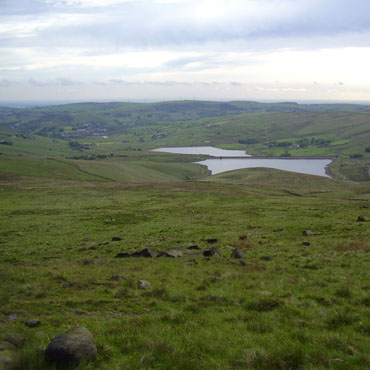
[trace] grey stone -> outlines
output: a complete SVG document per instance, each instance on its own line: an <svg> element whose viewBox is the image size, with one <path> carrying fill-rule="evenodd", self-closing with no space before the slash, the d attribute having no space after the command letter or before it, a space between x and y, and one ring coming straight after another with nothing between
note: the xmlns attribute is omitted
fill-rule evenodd
<svg viewBox="0 0 370 370"><path fill-rule="evenodd" d="M8 319L11 321L17 320L18 316L18 314L16 313L12 313L8 315Z"/></svg>
<svg viewBox="0 0 370 370"><path fill-rule="evenodd" d="M240 249L236 248L235 248L231 255L231 258L238 259L243 259L245 256L243 252Z"/></svg>
<svg viewBox="0 0 370 370"><path fill-rule="evenodd" d="M205 257L209 257L216 256L222 257L222 255L220 251L217 247L212 247L206 250L204 250L203 254Z"/></svg>
<svg viewBox="0 0 370 370"><path fill-rule="evenodd" d="M370 221L370 217L365 216L361 215L362 216L358 216L357 222L366 222Z"/></svg>
<svg viewBox="0 0 370 370"><path fill-rule="evenodd" d="M84 327L76 327L53 338L46 349L45 356L48 361L56 364L57 367L64 366L78 366L83 361L89 361L94 359L97 355L97 351L92 334Z"/></svg>
<svg viewBox="0 0 370 370"><path fill-rule="evenodd" d="M208 238L210 239L206 239L206 242L210 244L214 244L218 242L218 239L216 238Z"/></svg>
<svg viewBox="0 0 370 370"><path fill-rule="evenodd" d="M323 234L321 232L317 232L310 230L305 230L301 233L305 236L315 236Z"/></svg>
<svg viewBox="0 0 370 370"><path fill-rule="evenodd" d="M32 327L37 327L41 325L41 321L36 319L33 319L26 321L26 325L29 327L34 328Z"/></svg>
<svg viewBox="0 0 370 370"><path fill-rule="evenodd" d="M131 257L140 257L153 258L157 257L160 252L156 250L150 248L146 248L140 251L133 252L131 255Z"/></svg>
<svg viewBox="0 0 370 370"><path fill-rule="evenodd" d="M148 281L144 280L139 280L138 283L138 288L141 289L147 289L151 288L151 284Z"/></svg>
<svg viewBox="0 0 370 370"><path fill-rule="evenodd" d="M272 257L268 256L264 256L260 257L260 260L267 261L271 261L272 259Z"/></svg>
<svg viewBox="0 0 370 370"><path fill-rule="evenodd" d="M129 253L121 252L123 253L119 253L114 257L117 258L126 258L131 257L131 254Z"/></svg>
<svg viewBox="0 0 370 370"><path fill-rule="evenodd" d="M183 255L183 250L179 248L173 248L159 253L157 257L166 257L173 258L182 257Z"/></svg>

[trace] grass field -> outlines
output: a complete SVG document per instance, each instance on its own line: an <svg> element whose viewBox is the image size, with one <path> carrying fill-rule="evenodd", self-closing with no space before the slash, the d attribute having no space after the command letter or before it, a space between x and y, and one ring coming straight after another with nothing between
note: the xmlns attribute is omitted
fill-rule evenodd
<svg viewBox="0 0 370 370"><path fill-rule="evenodd" d="M368 112L291 112L222 114L230 106L202 105L192 112L187 105L172 103L153 110L153 106L111 105L111 112L136 115L165 114L156 126L136 125L105 140L101 137L73 139L82 144L94 144L77 152L68 140L17 131L3 125L0 131L1 140L9 143L1 144L0 167L0 366L6 343L16 343L11 352L15 370L50 370L56 368L45 361L44 351L51 338L75 326L86 326L94 336L98 351L97 360L77 366L81 370L169 369L270 370L362 370L370 368L370 292L369 273L370 251L370 214L369 155L363 151L367 144ZM206 168L190 163L202 157L150 152L150 148L168 145L198 145L209 139L209 145L232 148L248 148L255 154L280 155L287 147L267 146L269 142L291 142L304 136L317 138L306 148L287 148L292 155L338 155L330 169L336 179L305 175L269 169L246 169L210 176ZM54 111L65 117L71 131L76 114L91 120L101 107L93 104L79 104L68 107L54 107ZM185 256L177 258L114 258L119 253L130 253L145 248L157 249L182 248ZM204 257L202 252L212 246L217 246L222 256ZM70 159L74 156L114 153L101 159ZM42 325L31 329L25 324L28 319L39 319ZM236 247L244 253L242 261L230 257ZM256 139L255 143L247 146L238 142L240 138ZM150 289L139 289L138 280L148 280ZM234 107L257 108L246 103L233 103ZM317 146L318 140L332 140L324 147ZM349 154L360 152L364 157L349 158ZM9 120L15 119L10 111L3 109ZM290 104L273 109L294 109ZM33 110L34 119L44 112ZM188 247L197 245L200 253ZM210 112L218 117L203 117ZM170 117L179 119L169 124Z"/></svg>
<svg viewBox="0 0 370 370"><path fill-rule="evenodd" d="M27 340L18 353L18 369L49 369L42 352L51 337L73 326L84 325L94 334L98 347L97 361L78 367L84 369L363 369L370 365L369 350L369 229L368 224L356 221L359 215L369 215L370 186L275 171L253 169L209 177L212 182L177 182L138 184L105 181L50 179L46 177L6 176L2 178L1 247L1 303L0 319L3 336L16 332ZM116 254L150 247L162 250L196 244L203 250L209 247L208 238L217 238L222 258L189 257L176 259L114 258ZM245 267L229 257L235 245L245 252ZM26 328L24 321L37 317L42 323L38 329ZM153 285L149 290L137 289L137 280L146 279ZM304 230L311 230L318 235L303 236ZM119 242L111 242L114 236L122 238ZM16 320L9 320L11 314L16 314Z"/></svg>

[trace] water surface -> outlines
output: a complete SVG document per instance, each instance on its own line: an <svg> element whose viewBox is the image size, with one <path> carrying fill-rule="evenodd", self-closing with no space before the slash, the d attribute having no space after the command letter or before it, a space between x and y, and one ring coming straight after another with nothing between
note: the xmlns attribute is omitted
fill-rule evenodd
<svg viewBox="0 0 370 370"><path fill-rule="evenodd" d="M220 157L251 157L245 151L241 150L227 150L215 148L213 147L206 146L202 147L172 147L152 149L155 151L180 154L197 154L213 156Z"/></svg>
<svg viewBox="0 0 370 370"><path fill-rule="evenodd" d="M254 158L242 159L230 158L228 159L209 159L195 163L207 166L213 175L216 174L233 170L248 168L258 168L256 167L270 168L288 171L305 174L330 177L326 172L326 168L332 161L328 159L265 159Z"/></svg>
<svg viewBox="0 0 370 370"><path fill-rule="evenodd" d="M326 168L333 161L329 159L313 159L304 158L300 159L294 158L254 158L247 154L241 150L227 150L206 146L203 147L175 147L159 148L152 150L163 152L181 154L200 154L218 157L223 157L216 159L209 159L195 163L207 166L213 175L220 173L239 169L250 168L270 168L305 174L327 177L331 177L326 172Z"/></svg>

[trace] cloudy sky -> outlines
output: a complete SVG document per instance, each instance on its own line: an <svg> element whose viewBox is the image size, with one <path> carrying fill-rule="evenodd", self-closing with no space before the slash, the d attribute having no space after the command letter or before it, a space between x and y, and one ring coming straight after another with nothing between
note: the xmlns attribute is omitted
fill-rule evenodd
<svg viewBox="0 0 370 370"><path fill-rule="evenodd" d="M21 100L167 100L171 99L248 100L323 100L370 101L370 0L54 0L0 0L0 101Z"/></svg>

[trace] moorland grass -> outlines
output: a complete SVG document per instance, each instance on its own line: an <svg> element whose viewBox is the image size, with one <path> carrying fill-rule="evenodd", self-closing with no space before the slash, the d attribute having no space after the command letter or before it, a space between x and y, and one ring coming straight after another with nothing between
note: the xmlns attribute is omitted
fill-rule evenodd
<svg viewBox="0 0 370 370"><path fill-rule="evenodd" d="M97 341L98 356L95 362L80 365L79 369L363 369L369 367L369 290L368 269L370 258L368 244L370 231L367 223L357 222L357 216L369 210L369 186L350 183L331 182L325 178L264 170L242 170L238 183L184 182L133 184L21 177L8 177L2 183L0 282L1 302L0 320L2 334L19 333L27 342L18 353L18 369L53 369L44 360L43 352L50 338L76 325L87 326ZM217 245L223 256L207 259L197 256L177 259L113 258L118 252L130 252L148 247L164 250L171 247L186 247L196 244L203 250L209 247L208 238L218 238ZM230 259L232 246L244 243L245 265ZM43 323L37 328L27 328L24 321L36 317ZM138 290L137 281L144 279L153 284L150 290ZM261 180L266 173L271 173L271 183ZM303 230L313 230L317 235L303 236ZM8 319L11 313L16 313L16 320ZM116 235L121 241L111 241Z"/></svg>

